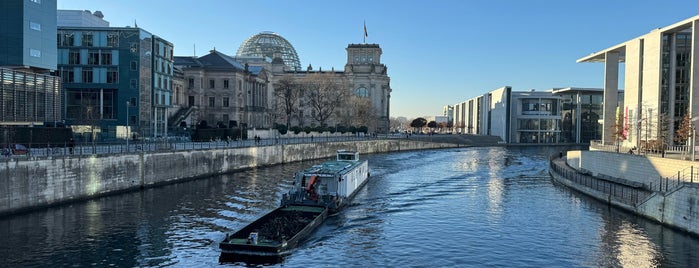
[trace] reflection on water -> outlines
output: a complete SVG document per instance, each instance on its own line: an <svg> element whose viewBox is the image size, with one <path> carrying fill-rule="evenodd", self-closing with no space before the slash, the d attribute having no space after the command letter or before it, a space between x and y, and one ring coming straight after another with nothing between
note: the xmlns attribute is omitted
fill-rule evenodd
<svg viewBox="0 0 699 268"><path fill-rule="evenodd" d="M522 267L699 267L699 239L607 206L552 183L547 174L547 152L532 148L464 148L448 150L420 151L365 156L370 160L371 180L347 209L329 219L283 262L284 266L477 266ZM293 172L316 162L305 162L251 170L72 204L0 219L0 255L8 267L96 266L141 267L158 266L199 267L220 266L218 244L228 232L233 232L277 206L283 192L289 189Z"/></svg>

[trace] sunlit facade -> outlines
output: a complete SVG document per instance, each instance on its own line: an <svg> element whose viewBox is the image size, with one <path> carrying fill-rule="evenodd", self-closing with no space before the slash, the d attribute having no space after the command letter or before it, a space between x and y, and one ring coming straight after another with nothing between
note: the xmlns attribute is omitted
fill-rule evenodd
<svg viewBox="0 0 699 268"><path fill-rule="evenodd" d="M602 132L602 126L597 119L601 117L602 95L602 89L578 88L559 88L543 91L530 90L526 91L513 91L511 87L506 86L453 105L453 119L454 129L457 134L465 134L499 136L505 143L534 143L541 144L564 143L586 143L592 140L600 139Z"/></svg>
<svg viewBox="0 0 699 268"><path fill-rule="evenodd" d="M699 53L699 36L696 31L699 21L699 16L695 16L665 27L654 29L646 34L581 58L577 62L600 62L604 64L604 103L602 120L605 126L612 126L619 110L624 113L624 129L628 133L623 145L630 147L639 146L643 140L658 140L670 145L676 142L673 138L683 117L695 118L699 113L699 76L692 58ZM616 102L620 73L624 69L624 103L618 106ZM605 143L613 143L614 139L611 127L606 127L602 138ZM623 62L624 68L619 67ZM644 136L643 132L650 132Z"/></svg>

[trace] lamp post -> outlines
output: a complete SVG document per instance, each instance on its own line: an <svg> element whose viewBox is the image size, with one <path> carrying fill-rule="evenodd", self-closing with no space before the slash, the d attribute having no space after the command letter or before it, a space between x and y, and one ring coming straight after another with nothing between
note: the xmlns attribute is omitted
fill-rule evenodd
<svg viewBox="0 0 699 268"><path fill-rule="evenodd" d="M127 131L126 136L126 149L128 153L129 151L129 130L130 123L129 114L129 108L130 102L128 99L126 102L126 127Z"/></svg>

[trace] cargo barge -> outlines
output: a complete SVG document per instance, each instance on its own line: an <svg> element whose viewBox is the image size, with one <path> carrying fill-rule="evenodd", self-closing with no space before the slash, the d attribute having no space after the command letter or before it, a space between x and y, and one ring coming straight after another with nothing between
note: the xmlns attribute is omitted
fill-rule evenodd
<svg viewBox="0 0 699 268"><path fill-rule="evenodd" d="M295 173L293 188L283 195L280 207L268 213L236 232L227 236L220 244L221 253L220 262L276 263L291 252L299 243L311 233L331 214L339 211L350 202L357 193L367 182L369 177L368 166L368 161L359 159L359 153L354 151L339 150L335 160L321 163Z"/></svg>

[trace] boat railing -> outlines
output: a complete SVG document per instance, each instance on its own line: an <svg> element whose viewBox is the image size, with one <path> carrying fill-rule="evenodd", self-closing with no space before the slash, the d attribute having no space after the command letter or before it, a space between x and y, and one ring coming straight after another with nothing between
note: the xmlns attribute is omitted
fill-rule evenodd
<svg viewBox="0 0 699 268"><path fill-rule="evenodd" d="M293 189L283 196L282 204L306 204L313 205L324 204L327 206L334 206L336 199L336 194L330 194L318 195L314 198L310 196L310 194L304 191L298 191Z"/></svg>

